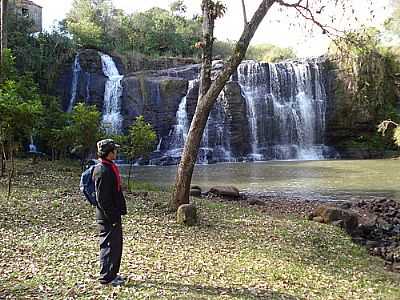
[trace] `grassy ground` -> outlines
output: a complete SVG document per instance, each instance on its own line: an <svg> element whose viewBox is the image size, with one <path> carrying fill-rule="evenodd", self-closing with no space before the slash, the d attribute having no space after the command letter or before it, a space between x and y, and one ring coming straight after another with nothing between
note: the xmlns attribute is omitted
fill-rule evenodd
<svg viewBox="0 0 400 300"><path fill-rule="evenodd" d="M208 200L195 200L200 216L199 226L188 228L178 226L164 206L171 195L167 192L127 193L129 215L124 218L124 251L121 273L129 278L127 284L123 288L102 287L97 283L98 261L97 231L92 208L84 202L79 190L79 167L60 164L53 166L47 162L42 162L37 166L21 166L12 198L8 202L5 197L6 179L0 180L0 299L229 299L400 299L400 279L397 275L386 272L380 259L369 256L365 250L352 243L349 237L338 228L293 218L276 218L233 203L212 202ZM19 164L27 165L26 161Z"/></svg>

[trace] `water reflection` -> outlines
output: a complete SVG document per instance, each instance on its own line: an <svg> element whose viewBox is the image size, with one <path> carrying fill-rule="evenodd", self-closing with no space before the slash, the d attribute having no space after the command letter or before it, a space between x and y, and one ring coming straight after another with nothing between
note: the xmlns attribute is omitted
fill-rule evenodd
<svg viewBox="0 0 400 300"><path fill-rule="evenodd" d="M310 195L314 194L330 196L344 195L348 197L367 194L374 195L390 195L400 200L400 187L399 180L400 160L337 160L333 161L276 161L249 163L224 163L212 165L196 165L192 183L200 185L205 189L214 185L221 185L232 184L245 191L252 192L264 192L268 193L275 192L292 193ZM165 167L149 166L134 167L135 180L151 182L160 186L168 186L173 184L177 168L176 166Z"/></svg>

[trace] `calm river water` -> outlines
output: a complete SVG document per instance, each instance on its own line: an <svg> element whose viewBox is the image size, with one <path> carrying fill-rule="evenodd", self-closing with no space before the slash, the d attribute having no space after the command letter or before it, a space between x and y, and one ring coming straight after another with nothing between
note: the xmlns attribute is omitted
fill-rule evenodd
<svg viewBox="0 0 400 300"><path fill-rule="evenodd" d="M362 196L387 196L400 199L400 160L389 159L385 160L355 160L291 161L250 162L242 163L225 163L209 165L196 165L192 184L200 185L204 190L214 185L236 185L241 191L252 192L275 193L292 193L309 197L343 199ZM159 186L169 186L173 184L177 167L173 166L164 167L154 166L134 166L134 180L149 182ZM124 174L127 168L122 167Z"/></svg>

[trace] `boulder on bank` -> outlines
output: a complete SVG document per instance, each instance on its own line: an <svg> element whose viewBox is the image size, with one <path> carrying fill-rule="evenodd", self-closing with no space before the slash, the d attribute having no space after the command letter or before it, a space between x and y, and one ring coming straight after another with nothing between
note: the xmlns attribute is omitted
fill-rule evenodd
<svg viewBox="0 0 400 300"><path fill-rule="evenodd" d="M335 207L323 205L318 207L309 215L309 219L317 222L336 225L342 227L347 233L351 235L355 233L359 223L359 217L357 213L347 210Z"/></svg>
<svg viewBox="0 0 400 300"><path fill-rule="evenodd" d="M192 226L196 224L197 222L197 210L194 204L184 204L180 206L179 207L177 211L177 223L185 225Z"/></svg>
<svg viewBox="0 0 400 300"><path fill-rule="evenodd" d="M190 196L199 197L201 197L202 190L200 186L194 185L192 185L190 189Z"/></svg>
<svg viewBox="0 0 400 300"><path fill-rule="evenodd" d="M211 194L223 197L233 198L235 199L240 198L240 193L239 189L233 186L215 186L211 188L208 193Z"/></svg>

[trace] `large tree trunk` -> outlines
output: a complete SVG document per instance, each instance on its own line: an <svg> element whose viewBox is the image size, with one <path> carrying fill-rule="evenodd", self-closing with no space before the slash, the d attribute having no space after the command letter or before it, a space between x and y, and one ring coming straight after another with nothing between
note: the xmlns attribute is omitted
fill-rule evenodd
<svg viewBox="0 0 400 300"><path fill-rule="evenodd" d="M210 12L209 0L203 0L202 2L203 22L202 26L203 36L202 49L203 47L202 62L202 66L200 76L200 81L198 101L205 95L211 85L212 58L212 52L214 37L213 33L214 33L215 18L213 16L211 10Z"/></svg>
<svg viewBox="0 0 400 300"><path fill-rule="evenodd" d="M176 210L182 204L189 203L189 195L190 187L194 166L196 161L201 140L208 117L212 107L219 94L244 57L250 42L256 31L259 25L269 10L276 0L263 0L249 23L245 27L241 36L240 40L236 43L234 53L229 59L224 68L207 91L198 101L195 113L192 120L187 139L185 144L177 174L174 193L170 203L170 208Z"/></svg>
<svg viewBox="0 0 400 300"><path fill-rule="evenodd" d="M4 51L7 47L7 18L8 4L8 0L1 0L1 4L0 23L0 57L1 61L0 62L3 63L3 57Z"/></svg>

